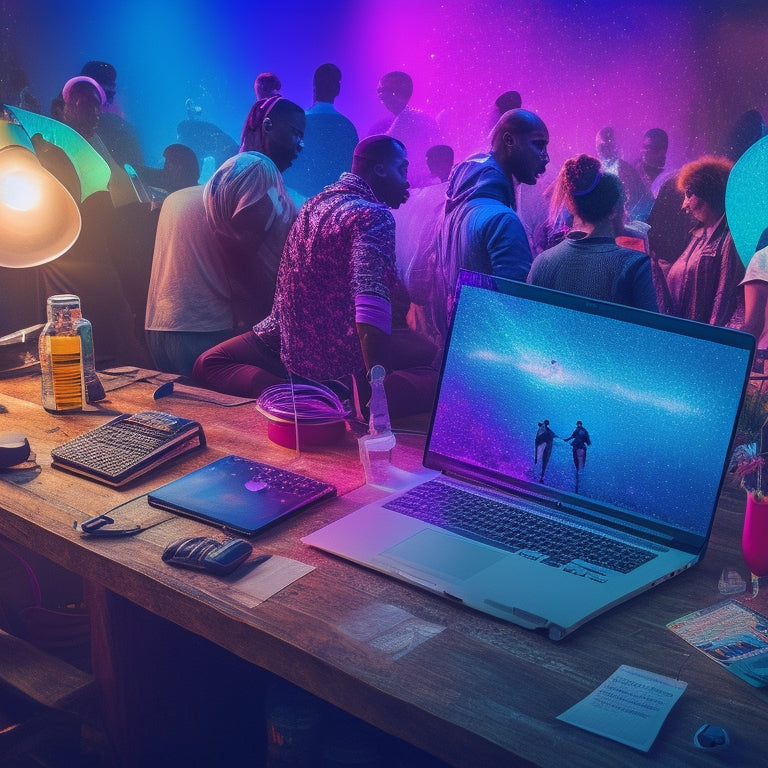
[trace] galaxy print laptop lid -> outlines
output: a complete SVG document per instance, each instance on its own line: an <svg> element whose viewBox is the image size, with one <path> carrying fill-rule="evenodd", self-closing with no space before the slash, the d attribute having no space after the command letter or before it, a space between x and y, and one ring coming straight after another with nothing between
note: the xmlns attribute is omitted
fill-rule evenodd
<svg viewBox="0 0 768 768"><path fill-rule="evenodd" d="M462 272L423 463L442 474L426 485L448 484L495 501L508 500L545 518L545 533L527 534L527 523L499 506L494 513L497 530L507 538L494 543L495 534L455 516L443 487L428 514L410 509L410 497L427 494L423 488L388 497L306 538L306 542L427 588L526 627L547 629L552 638L562 637L587 619L696 563L706 547L754 352L754 340L748 334L470 272ZM608 538L589 554L551 551L555 540L575 541L584 531ZM626 542L643 550L640 566L607 562L602 554Z"/></svg>

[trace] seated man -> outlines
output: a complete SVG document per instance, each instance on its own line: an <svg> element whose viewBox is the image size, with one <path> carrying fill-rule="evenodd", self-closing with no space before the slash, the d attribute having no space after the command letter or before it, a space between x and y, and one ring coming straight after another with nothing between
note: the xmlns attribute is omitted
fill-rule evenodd
<svg viewBox="0 0 768 768"><path fill-rule="evenodd" d="M271 314L250 332L226 341L202 354L194 365L193 376L199 382L220 391L247 396L259 395L267 386L287 381L290 372L315 380L331 380L354 374L362 393L367 392L365 375L377 363L388 369L385 385L392 417L405 416L430 409L438 374L430 365L435 353L435 347L404 327L403 307L397 307L397 292L405 293L396 277L394 247L394 219L387 207L397 208L408 199L406 147L391 137L379 135L362 140L355 149L351 171L304 204L289 234L281 260L274 305Z"/></svg>
<svg viewBox="0 0 768 768"><path fill-rule="evenodd" d="M160 214L149 287L145 325L148 344L158 369L188 376L199 353L262 320L271 309L281 251L296 212L281 177L301 149L305 112L295 103L279 97L254 104L247 122L248 150L226 160L205 185L181 189L165 198Z"/></svg>

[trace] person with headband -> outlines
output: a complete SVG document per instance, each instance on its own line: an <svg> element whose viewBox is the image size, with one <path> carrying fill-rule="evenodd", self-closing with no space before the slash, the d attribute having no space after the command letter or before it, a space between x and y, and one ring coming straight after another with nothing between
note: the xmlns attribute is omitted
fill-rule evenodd
<svg viewBox="0 0 768 768"><path fill-rule="evenodd" d="M351 171L304 203L290 232L283 251L272 313L251 331L228 340L200 355L192 371L196 381L215 390L250 397L258 396L266 387L287 381L291 373L320 382L354 377L364 404L367 390L366 375L376 363L388 369L385 385L392 418L424 412L430 409L437 381L437 370L430 367L436 351L434 346L405 326L408 298L396 275L394 245L395 222L389 208L397 208L408 200L408 162L404 145L387 135L364 138L355 148Z"/></svg>
<svg viewBox="0 0 768 768"><path fill-rule="evenodd" d="M561 291L654 311L658 310L652 277L650 258L642 252L622 247L616 243L616 235L622 231L625 199L622 185L617 176L602 171L600 161L596 158L583 154L565 162L556 181L553 196L553 206L564 206L573 217L574 227L560 243L538 255L532 265L528 278L529 283Z"/></svg>
<svg viewBox="0 0 768 768"><path fill-rule="evenodd" d="M280 96L274 96L258 101L253 105L245 122L241 137L240 152L253 151L262 153L271 159L281 173L285 172L299 155L303 148L303 139L306 126L306 117L303 109L297 104Z"/></svg>
<svg viewBox="0 0 768 768"><path fill-rule="evenodd" d="M94 135L97 129L103 108L106 103L106 95L100 84L92 78L87 76L79 76L69 79L62 88L62 96L64 104L63 114L65 123L80 133L84 138L89 139Z"/></svg>
<svg viewBox="0 0 768 768"><path fill-rule="evenodd" d="M114 156L100 135L98 129L101 123L103 109L107 102L105 91L97 81L88 76L81 75L69 79L62 88L63 108L61 117L63 122L75 130L89 142L110 167L109 190L113 205L117 208L139 202L139 197L120 159Z"/></svg>
<svg viewBox="0 0 768 768"><path fill-rule="evenodd" d="M297 210L285 187L281 175L301 149L305 114L299 106L279 96L255 103L243 129L243 151L225 161L204 186L184 188L166 197L160 212L149 286L145 324L147 342L158 369L189 376L198 354L248 328L270 312L282 248Z"/></svg>

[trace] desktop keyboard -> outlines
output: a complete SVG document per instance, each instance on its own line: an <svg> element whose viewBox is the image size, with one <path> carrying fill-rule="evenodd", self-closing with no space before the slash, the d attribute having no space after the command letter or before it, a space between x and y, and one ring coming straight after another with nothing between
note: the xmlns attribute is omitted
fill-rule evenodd
<svg viewBox="0 0 768 768"><path fill-rule="evenodd" d="M55 449L54 458L59 461L69 461L109 476L117 477L130 470L168 442L168 435L150 427L126 421L121 421L114 424L106 424Z"/></svg>
<svg viewBox="0 0 768 768"><path fill-rule="evenodd" d="M201 425L194 421L158 411L145 411L134 414L124 414L51 450L52 467L76 473L97 481L119 487L174 458L205 445L205 438Z"/></svg>
<svg viewBox="0 0 768 768"><path fill-rule="evenodd" d="M467 537L494 545L555 567L563 567L566 571L574 561L580 561L625 574L654 558L655 554L639 547L537 514L504 502L475 494L437 480L432 480L410 490L385 504L386 508Z"/></svg>

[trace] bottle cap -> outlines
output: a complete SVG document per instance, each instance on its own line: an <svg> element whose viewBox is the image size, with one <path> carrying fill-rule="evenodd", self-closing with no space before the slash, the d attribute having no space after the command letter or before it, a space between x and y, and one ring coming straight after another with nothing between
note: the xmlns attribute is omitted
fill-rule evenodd
<svg viewBox="0 0 768 768"><path fill-rule="evenodd" d="M52 308L63 309L80 309L80 300L79 296L72 294L51 295L47 300L47 305Z"/></svg>

